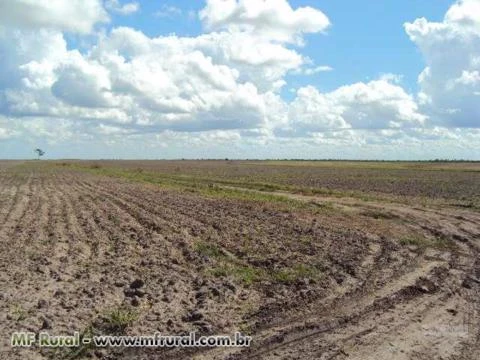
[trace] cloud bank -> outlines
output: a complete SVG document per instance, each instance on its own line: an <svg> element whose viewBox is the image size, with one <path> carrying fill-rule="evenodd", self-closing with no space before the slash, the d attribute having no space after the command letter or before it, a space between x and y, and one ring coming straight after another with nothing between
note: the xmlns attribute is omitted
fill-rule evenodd
<svg viewBox="0 0 480 360"><path fill-rule="evenodd" d="M466 149L479 140L480 114L480 0L455 1L439 24L422 18L404 24L406 34L422 53L426 66L418 78L420 91L415 95L403 89L398 76L386 75L374 80L345 85L329 92L323 92L311 85L298 88L293 99L287 101L280 95L289 77L336 70L329 66L312 64L312 60L302 55L306 34L325 36L332 22L321 10L308 7L293 8L287 0L208 0L198 15L204 29L204 33L191 37L169 36L150 37L136 29L125 27L104 28L111 20L111 14L129 15L139 11L138 2L86 0L78 1L8 0L0 4L0 82L0 141L45 141L52 145L63 142L95 142L108 145L129 141L160 148L167 144L217 145L220 153L225 142L238 145L237 151L255 155L255 147L262 147L274 157L290 146L298 153L289 157L300 157L301 143L311 147L312 154L320 145L369 147L388 146L392 149L405 144L423 144L430 141L440 147L452 141ZM66 34L94 39L93 44L82 50L67 46Z"/></svg>

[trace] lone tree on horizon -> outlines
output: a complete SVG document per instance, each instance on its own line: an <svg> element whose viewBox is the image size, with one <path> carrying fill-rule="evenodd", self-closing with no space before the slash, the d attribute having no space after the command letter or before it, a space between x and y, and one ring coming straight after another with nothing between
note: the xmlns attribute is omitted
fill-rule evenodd
<svg viewBox="0 0 480 360"><path fill-rule="evenodd" d="M40 157L44 155L45 153L42 149L38 148L34 150L37 154L38 156L38 160L40 160Z"/></svg>

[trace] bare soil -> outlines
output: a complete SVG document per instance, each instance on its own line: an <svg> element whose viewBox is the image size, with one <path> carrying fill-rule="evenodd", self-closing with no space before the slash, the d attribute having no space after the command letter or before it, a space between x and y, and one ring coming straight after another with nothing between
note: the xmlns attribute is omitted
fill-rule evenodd
<svg viewBox="0 0 480 360"><path fill-rule="evenodd" d="M258 184L265 184L290 187L294 190L310 192L362 193L368 195L381 195L402 198L444 199L447 203L480 204L480 162L378 162L318 161L232 161L228 160L206 161L185 161L88 161L83 164L98 166L112 166L135 170L139 169L172 176L192 176L217 182L223 180L245 185Z"/></svg>
<svg viewBox="0 0 480 360"><path fill-rule="evenodd" d="M278 194L309 206L294 207L281 203L210 196L109 177L70 168L29 163L18 166L5 166L0 162L0 355L0 359L393 359L480 359L480 213L467 207L440 206L354 198L296 194L283 191ZM82 349L78 351L13 348L9 345L11 332L23 330L37 332L43 329L53 334L70 334L74 331L88 331L99 334L183 334L193 330L203 334L230 334L240 331L253 337L253 346L247 349ZM132 315L130 320L122 322L112 316L115 311ZM246 193L259 190L243 189Z"/></svg>

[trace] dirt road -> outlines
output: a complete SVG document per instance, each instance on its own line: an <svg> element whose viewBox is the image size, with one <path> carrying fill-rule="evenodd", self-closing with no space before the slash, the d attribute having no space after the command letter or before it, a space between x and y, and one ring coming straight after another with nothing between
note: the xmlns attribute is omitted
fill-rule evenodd
<svg viewBox="0 0 480 360"><path fill-rule="evenodd" d="M326 307L324 299L315 307L300 318L289 319L280 326L269 328L274 336L266 336L266 340L254 350L232 358L296 359L300 353L302 358L318 359L480 359L480 260L479 256L480 242L480 214L453 208L444 209L426 208L388 203L365 202L357 199L304 196L282 192L282 196L320 204L331 204L340 210L360 215L364 214L377 215L403 223L411 227L422 229L433 236L455 242L455 246L448 251L428 250L409 270L403 269L395 275L388 267L383 268L389 250L373 245L374 256L361 265L373 264L377 269L371 272L359 289L334 299Z"/></svg>

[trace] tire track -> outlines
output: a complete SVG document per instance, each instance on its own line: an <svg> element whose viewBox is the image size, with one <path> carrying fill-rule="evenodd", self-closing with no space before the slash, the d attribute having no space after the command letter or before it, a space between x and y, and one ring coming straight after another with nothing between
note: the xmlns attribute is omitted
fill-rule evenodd
<svg viewBox="0 0 480 360"><path fill-rule="evenodd" d="M250 353L247 351L243 354L231 357L232 359L269 358L267 355L273 352L278 355L278 351L280 348L289 347L303 341L303 340L312 336L321 338L321 334L331 332L336 329L336 325L331 325L323 323L319 327L321 327L306 334L298 333L295 329L294 325L293 330L289 330L281 335L275 334L270 339L270 343L282 343L275 345L262 345L258 347L261 349L256 352ZM454 253L448 265L452 269L458 269L458 262L459 258ZM433 221L429 218L424 218L420 217L420 219L430 224L426 229L438 235L438 230L432 230L434 225L432 225ZM449 231L445 231L441 233L453 240L456 240L455 232ZM472 250L467 256L472 260L478 252ZM409 217L408 220L410 220L418 225L420 224L419 218L413 219ZM340 320L340 324L348 324L352 319L352 315L349 315L349 321L344 322ZM453 286L452 284L453 290L458 289L458 284ZM337 302L336 307L341 306L342 301L340 299L340 303ZM439 308L439 304L431 302L431 306L435 305ZM437 220L441 222L446 220L446 218L441 218ZM421 273L419 273L416 279L421 279ZM351 303L352 299L345 298L346 301ZM370 312L364 309L363 314L367 314ZM323 313L328 313L328 309L324 309ZM383 297L380 299L387 299L391 298L391 294L388 298ZM478 298L473 302L478 304ZM353 320L357 320L355 315L353 315ZM355 301L358 307L358 298ZM466 273L468 273L468 269L464 269ZM475 235L475 233L470 233L469 235ZM398 326L402 329L402 324ZM302 350L297 349L297 353ZM408 321L412 321L410 317ZM407 321L406 323L411 323Z"/></svg>

